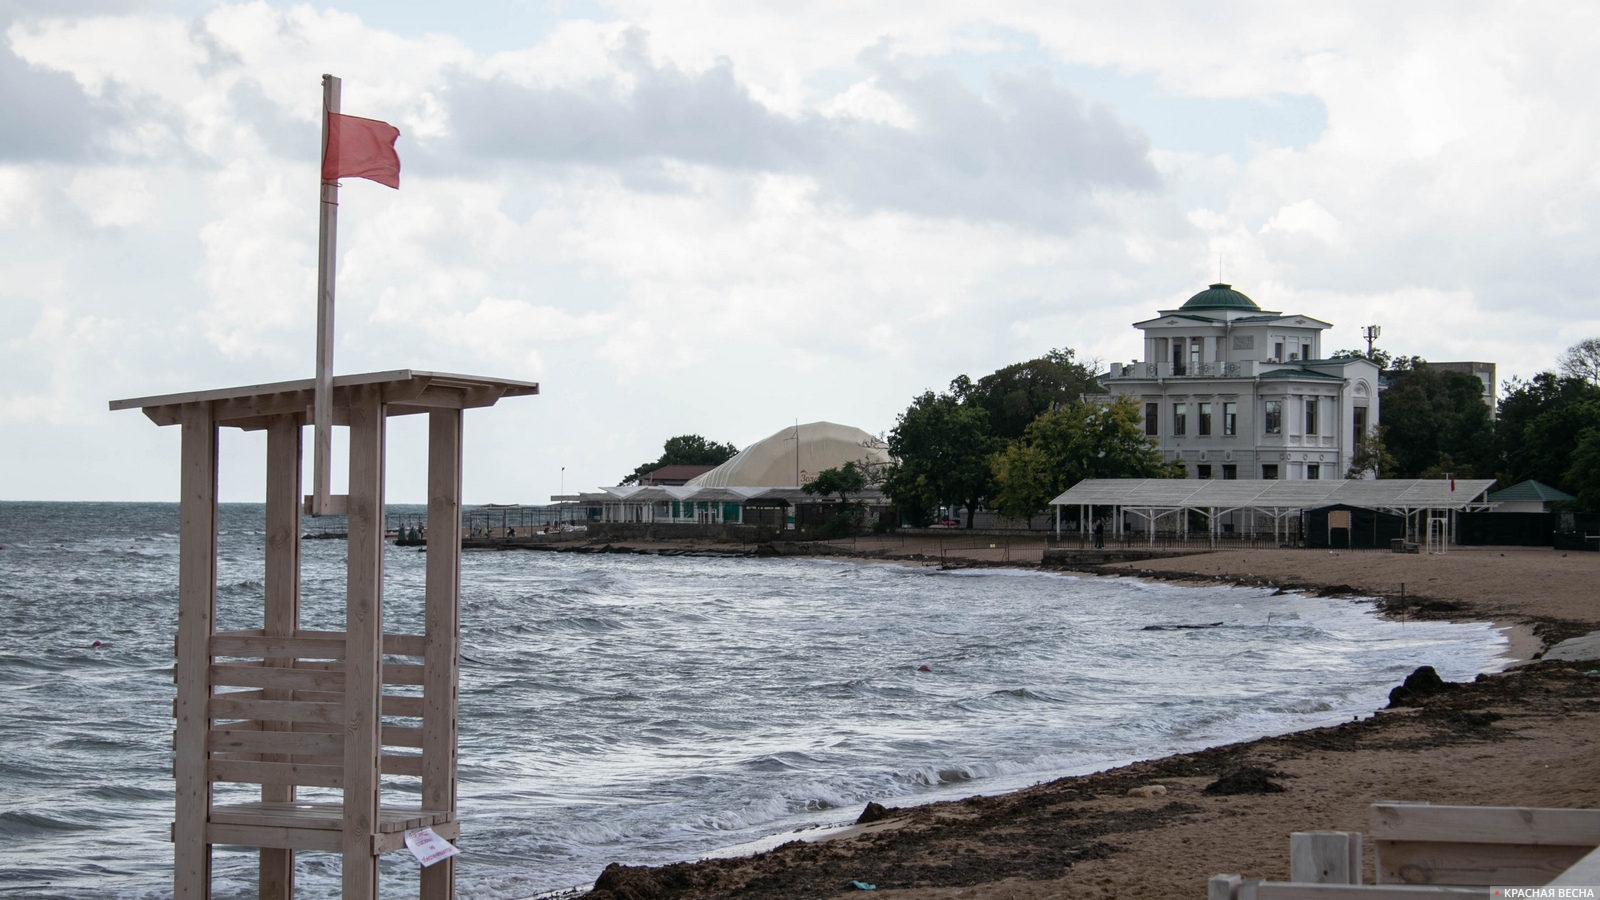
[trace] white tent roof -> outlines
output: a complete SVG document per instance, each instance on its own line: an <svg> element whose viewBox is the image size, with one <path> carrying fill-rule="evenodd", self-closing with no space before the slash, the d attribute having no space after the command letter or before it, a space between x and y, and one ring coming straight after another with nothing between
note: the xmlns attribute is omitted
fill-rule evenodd
<svg viewBox="0 0 1600 900"><path fill-rule="evenodd" d="M849 462L881 464L890 461L884 443L861 429L829 422L813 422L789 427L749 446L720 466L688 481L685 486L705 488L750 487L796 487L813 479L823 470L840 467Z"/></svg>

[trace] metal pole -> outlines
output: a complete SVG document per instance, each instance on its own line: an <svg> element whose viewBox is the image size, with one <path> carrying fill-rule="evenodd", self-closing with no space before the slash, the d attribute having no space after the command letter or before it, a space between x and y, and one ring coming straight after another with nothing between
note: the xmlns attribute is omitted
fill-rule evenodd
<svg viewBox="0 0 1600 900"><path fill-rule="evenodd" d="M318 290L316 381L314 397L314 456L313 495L309 511L314 517L331 513L330 485L332 408L331 387L333 368L334 296L338 194L338 181L323 179L320 187L319 222ZM319 157L319 166L327 151L330 115L340 112L341 83L339 78L324 73L323 86L322 157Z"/></svg>

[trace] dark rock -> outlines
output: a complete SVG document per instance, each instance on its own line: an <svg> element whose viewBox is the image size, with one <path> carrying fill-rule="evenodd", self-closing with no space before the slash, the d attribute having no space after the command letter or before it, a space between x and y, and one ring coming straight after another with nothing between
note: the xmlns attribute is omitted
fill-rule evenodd
<svg viewBox="0 0 1600 900"><path fill-rule="evenodd" d="M1420 705L1424 699L1450 690L1454 686L1443 680L1432 666L1422 666L1407 676L1403 684L1390 691L1388 708Z"/></svg>
<svg viewBox="0 0 1600 900"><path fill-rule="evenodd" d="M1204 788L1204 793L1210 795L1231 795L1272 793L1285 791L1285 787L1269 780L1275 773L1266 768L1257 766L1246 766L1224 774L1211 784Z"/></svg>
<svg viewBox="0 0 1600 900"><path fill-rule="evenodd" d="M891 816L900 811L895 808L886 807L876 802L869 802L854 824L866 824L879 821Z"/></svg>

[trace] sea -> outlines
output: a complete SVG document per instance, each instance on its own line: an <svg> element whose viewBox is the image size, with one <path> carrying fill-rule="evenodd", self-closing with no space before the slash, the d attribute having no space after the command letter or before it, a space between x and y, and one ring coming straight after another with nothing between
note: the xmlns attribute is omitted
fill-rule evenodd
<svg viewBox="0 0 1600 900"><path fill-rule="evenodd" d="M1506 638L1487 624L1385 620L1368 600L1306 596L1258 587L1178 585L1007 568L959 570L835 560L468 551L462 565L459 896L511 900L590 884L608 863L664 864L824 833L852 821L870 800L895 807L1004 791L1143 759L1371 716L1390 690L1421 664L1454 681L1503 667ZM178 515L175 503L0 503L0 898L158 898L171 896L171 749ZM259 627L263 580L263 506L224 503L219 513L219 617L224 627ZM303 540L303 622L309 628L342 628L343 541ZM420 609L425 552L389 544L385 553L386 617L397 631ZM218 848L214 865L215 897L254 897L254 853ZM338 897L338 856L300 854L299 897ZM383 859L383 896L415 896L417 863L401 852ZM393 517L417 516L421 507L393 507Z"/></svg>

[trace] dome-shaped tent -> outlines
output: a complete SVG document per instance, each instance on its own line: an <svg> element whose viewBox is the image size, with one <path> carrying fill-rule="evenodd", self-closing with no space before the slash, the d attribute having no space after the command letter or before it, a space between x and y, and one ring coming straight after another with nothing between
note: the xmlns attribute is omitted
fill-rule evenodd
<svg viewBox="0 0 1600 900"><path fill-rule="evenodd" d="M815 422L788 427L749 446L715 469L689 480L685 486L700 487L797 487L816 478L823 470L840 467L849 462L877 465L887 463L889 459L885 443L861 429L829 422Z"/></svg>

